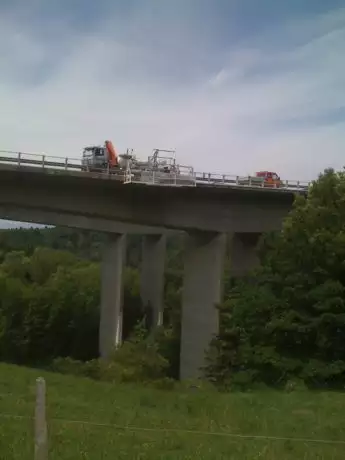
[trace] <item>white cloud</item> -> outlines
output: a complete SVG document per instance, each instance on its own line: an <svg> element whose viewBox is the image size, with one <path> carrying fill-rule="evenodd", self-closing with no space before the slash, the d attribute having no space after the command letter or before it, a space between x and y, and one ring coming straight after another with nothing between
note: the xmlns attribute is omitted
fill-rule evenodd
<svg viewBox="0 0 345 460"><path fill-rule="evenodd" d="M345 63L343 56L345 41L345 9L306 21L288 24L279 30L273 30L250 43L238 43L211 56L209 47L198 46L194 25L190 26L190 41L187 23L180 33L170 26L162 40L163 26L141 28L137 17L125 24L111 14L99 30L88 35L76 35L66 28L63 49L54 60L56 46L41 41L13 15L0 19L0 85L1 115L0 120L1 148L77 157L85 145L101 142L110 137L121 151L132 146L144 157L155 147L168 148L175 147L180 162L194 165L199 170L239 174L251 173L259 169L277 170L283 178L306 180L316 176L318 172L328 166L341 167L345 142L345 121L334 124L305 122L308 117L322 118L345 107ZM298 47L272 46L276 35L278 43L298 36ZM49 77L39 79L40 72ZM131 32L124 35L126 27Z"/></svg>

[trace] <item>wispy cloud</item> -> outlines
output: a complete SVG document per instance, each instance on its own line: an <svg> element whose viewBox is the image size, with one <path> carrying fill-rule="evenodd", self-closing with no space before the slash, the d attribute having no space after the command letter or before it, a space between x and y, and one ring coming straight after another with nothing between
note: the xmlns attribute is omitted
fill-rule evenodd
<svg viewBox="0 0 345 460"><path fill-rule="evenodd" d="M319 171L329 166L342 167L345 144L345 62L343 58L345 43L345 9L336 9L326 13L280 21L279 25L267 23L254 34L226 35L224 12L217 10L217 2L201 2L205 7L196 11L194 1L188 2L147 2L145 7L131 0L124 9L107 6L93 23L91 19L79 18L80 26L76 27L76 19L64 20L56 13L54 18L45 19L43 31L39 31L32 15L26 20L20 9L9 9L0 18L0 52L1 148L14 149L77 157L85 145L112 138L120 150L133 146L144 157L155 147L176 147L179 161L194 165L196 169L237 174L251 173L258 169L275 169L285 178L305 180L315 177ZM241 18L228 7L228 27L230 31Z"/></svg>

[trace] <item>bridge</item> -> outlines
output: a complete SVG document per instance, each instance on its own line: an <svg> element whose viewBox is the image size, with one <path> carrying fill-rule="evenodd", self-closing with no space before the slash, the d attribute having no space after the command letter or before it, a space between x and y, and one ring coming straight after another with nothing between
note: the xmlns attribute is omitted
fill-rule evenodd
<svg viewBox="0 0 345 460"><path fill-rule="evenodd" d="M257 263L255 248L260 233L280 228L282 220L290 210L296 193L306 193L310 184L293 181L288 181L278 188L267 188L249 180L244 182L236 176L219 176L211 174L197 173L183 177L177 176L166 183L149 175L149 181L128 180L128 172L98 171L83 171L80 160L10 152L0 152L0 218L89 229L106 232L109 237L102 264L100 340L100 355L107 359L113 347L120 345L122 338L122 280L125 255L126 233L140 233L144 235L143 240L141 272L141 294L144 304L150 304L153 309L155 324L162 324L165 250L166 233L170 231L182 231L186 233L186 246L182 314L180 375L183 379L197 377L204 362L204 352L211 338L218 330L218 314L214 304L221 302L223 267L226 251L230 245L232 272L235 276L243 274Z"/></svg>
<svg viewBox="0 0 345 460"><path fill-rule="evenodd" d="M150 180L146 182L146 185L155 185L184 186L188 185L217 187L221 186L229 187L250 188L264 188L264 181L258 182L258 178L249 176L247 177L241 177L237 175L219 174L200 172L192 172L192 178L190 172L182 170L180 174L175 174L175 177L166 182L159 180L155 180L155 175L147 176ZM36 167L43 169L70 171L82 171L83 169L81 160L64 157L60 157L19 152L4 150L0 150L0 163L17 165L19 167L25 166ZM273 187L281 192L288 191L304 192L308 190L310 183L305 181L285 180L279 187ZM99 170L100 177L116 179L125 183L143 183L143 181L134 181L128 178L131 174L120 173L115 169L111 169L105 170Z"/></svg>

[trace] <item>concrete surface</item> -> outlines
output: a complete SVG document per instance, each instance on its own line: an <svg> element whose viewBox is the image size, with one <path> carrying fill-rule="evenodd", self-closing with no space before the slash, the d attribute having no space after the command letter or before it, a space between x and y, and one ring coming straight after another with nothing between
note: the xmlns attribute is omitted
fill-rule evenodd
<svg viewBox="0 0 345 460"><path fill-rule="evenodd" d="M105 219L83 215L63 214L54 211L44 210L34 208L22 207L11 204L0 204L0 218L13 221L22 222L30 222L34 224L52 225L91 230L93 231L135 234L145 235L146 234L155 234L159 235L164 234L169 235L176 234L178 231L156 227L152 227L113 221Z"/></svg>
<svg viewBox="0 0 345 460"><path fill-rule="evenodd" d="M186 243L186 253L182 305L181 349L180 356L180 379L197 378L201 373L200 369L205 363L205 353L213 336L218 332L218 311L215 306L222 300L222 283L227 236L222 234L199 233L189 234Z"/></svg>
<svg viewBox="0 0 345 460"><path fill-rule="evenodd" d="M144 306L148 305L151 307L152 317L152 327L163 325L164 292L164 276L166 245L166 235L145 235L143 238L141 272L141 298Z"/></svg>
<svg viewBox="0 0 345 460"><path fill-rule="evenodd" d="M231 247L230 252L231 274L234 276L241 276L245 275L248 271L254 268L258 265L259 261L257 254L257 246L259 238L261 234L259 233L234 233L231 237L230 245Z"/></svg>
<svg viewBox="0 0 345 460"><path fill-rule="evenodd" d="M9 207L13 209L27 209L26 216L29 212L40 211L53 213L66 219L70 216L80 216L107 221L127 223L155 227L161 227L189 231L198 230L222 232L263 232L280 227L282 219L290 210L294 197L293 193L262 189L254 190L225 188L165 187L129 184L125 185L115 181L79 176L53 175L36 172L26 173L21 169L8 171L0 169L0 208ZM0 217L9 218L8 214Z"/></svg>
<svg viewBox="0 0 345 460"><path fill-rule="evenodd" d="M121 344L122 340L123 301L123 272L126 250L126 236L122 234L113 234L108 234L108 243L104 248L104 250L101 273L101 297L99 343L100 356L106 359L109 357L113 349Z"/></svg>

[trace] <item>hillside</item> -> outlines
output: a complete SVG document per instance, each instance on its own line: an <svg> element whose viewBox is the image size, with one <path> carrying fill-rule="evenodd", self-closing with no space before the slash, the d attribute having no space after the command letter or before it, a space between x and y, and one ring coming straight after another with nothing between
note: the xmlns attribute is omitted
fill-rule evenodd
<svg viewBox="0 0 345 460"><path fill-rule="evenodd" d="M178 391L165 391L130 385L113 385L4 364L0 364L0 457L9 460L33 460L33 424L35 380L40 374L47 379L48 425L50 445L50 460L84 459L93 460L123 459L178 460L186 459L215 460L239 460L263 458L267 460L323 459L341 460L343 456L345 445L306 441L237 437L206 434L207 432L291 438L332 439L343 443L345 394L326 392L319 393L309 392L284 393L273 391L221 394L214 391L182 388Z"/></svg>

